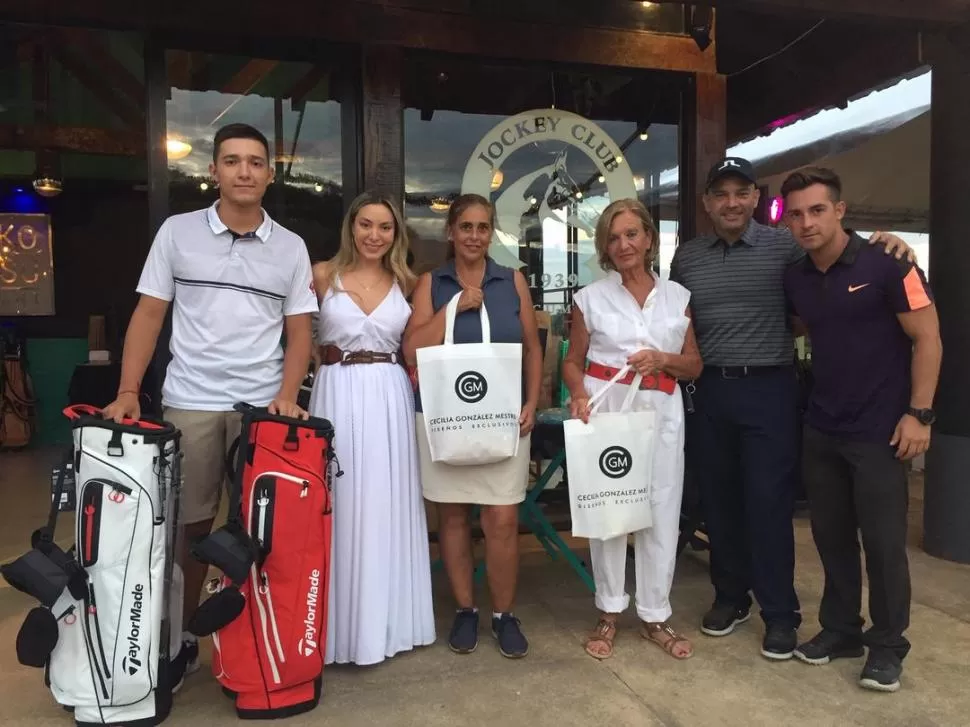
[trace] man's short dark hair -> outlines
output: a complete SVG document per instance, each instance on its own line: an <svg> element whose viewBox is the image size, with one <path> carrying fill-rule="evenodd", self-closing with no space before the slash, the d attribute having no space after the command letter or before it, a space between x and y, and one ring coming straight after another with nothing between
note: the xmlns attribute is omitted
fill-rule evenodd
<svg viewBox="0 0 970 727"><path fill-rule="evenodd" d="M840 202L842 193L842 185L840 177L832 169L813 166L792 173L784 181L781 188L781 196L786 199L790 193L804 190L814 185L820 184L828 188L830 197L833 202Z"/></svg>
<svg viewBox="0 0 970 727"><path fill-rule="evenodd" d="M232 139L249 139L257 141L261 143L266 151L266 158L268 163L270 157L268 141L264 134L255 128L247 124L239 123L233 123L222 127L217 132L214 138L213 159L214 163L218 161L219 150L222 142Z"/></svg>

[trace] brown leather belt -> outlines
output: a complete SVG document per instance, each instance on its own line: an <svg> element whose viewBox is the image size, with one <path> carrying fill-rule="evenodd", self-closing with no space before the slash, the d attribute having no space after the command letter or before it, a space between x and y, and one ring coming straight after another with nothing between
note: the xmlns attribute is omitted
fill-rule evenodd
<svg viewBox="0 0 970 727"><path fill-rule="evenodd" d="M344 351L333 345L319 346L319 351L322 365L332 365L339 364L344 365L361 364L386 363L399 364L399 358L396 352L391 353L367 351Z"/></svg>

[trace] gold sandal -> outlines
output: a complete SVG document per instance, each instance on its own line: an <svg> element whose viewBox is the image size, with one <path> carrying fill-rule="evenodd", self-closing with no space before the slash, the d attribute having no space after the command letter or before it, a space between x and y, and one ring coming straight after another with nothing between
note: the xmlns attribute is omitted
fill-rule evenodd
<svg viewBox="0 0 970 727"><path fill-rule="evenodd" d="M587 637L585 644L585 650L587 654L599 660L603 660L609 658L613 655L613 646L616 633L616 621L608 619L601 618L598 622L592 633ZM591 644L605 644L609 649L604 653L597 652L590 649Z"/></svg>
<svg viewBox="0 0 970 727"><path fill-rule="evenodd" d="M645 622L641 625L640 634L641 636L665 651L671 656L679 660L684 660L690 658L693 654L693 646L687 638L679 634L666 622L653 623ZM684 655L679 655L673 651L678 644L687 644L691 648L690 652ZM669 638L662 642L654 637L662 633Z"/></svg>

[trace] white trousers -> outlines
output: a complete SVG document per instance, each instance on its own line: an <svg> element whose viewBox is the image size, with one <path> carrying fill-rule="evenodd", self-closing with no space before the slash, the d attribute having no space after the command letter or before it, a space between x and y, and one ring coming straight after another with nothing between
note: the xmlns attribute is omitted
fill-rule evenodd
<svg viewBox="0 0 970 727"><path fill-rule="evenodd" d="M679 539L684 467L683 419L662 428L656 442L651 499L653 527L633 533L634 540L637 614L641 620L652 622L665 622L672 614L669 598L675 568L677 544ZM625 589L628 536L624 535L607 540L590 539L590 550L595 588L595 606L604 613L621 613L629 607L629 596Z"/></svg>

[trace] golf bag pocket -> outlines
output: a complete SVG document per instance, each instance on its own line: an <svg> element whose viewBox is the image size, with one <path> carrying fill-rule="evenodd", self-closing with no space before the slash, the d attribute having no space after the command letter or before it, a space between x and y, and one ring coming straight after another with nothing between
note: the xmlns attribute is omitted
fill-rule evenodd
<svg viewBox="0 0 970 727"><path fill-rule="evenodd" d="M217 567L234 583L241 584L245 581L256 558L256 547L250 535L236 522L230 521L224 526L196 542L191 549L192 555L201 563Z"/></svg>
<svg viewBox="0 0 970 727"><path fill-rule="evenodd" d="M237 586L231 585L224 588L201 604L192 616L187 626L188 631L200 638L208 636L225 627L237 618L243 611L245 607L245 598Z"/></svg>
<svg viewBox="0 0 970 727"><path fill-rule="evenodd" d="M10 563L0 566L0 572L8 583L16 589L36 598L44 607L51 608L68 585L69 577L66 571L38 548L33 548L26 553Z"/></svg>
<svg viewBox="0 0 970 727"><path fill-rule="evenodd" d="M57 644L58 636L58 629L57 620L49 608L35 607L28 614L17 636L16 645L18 660L22 665L40 668L44 667Z"/></svg>

